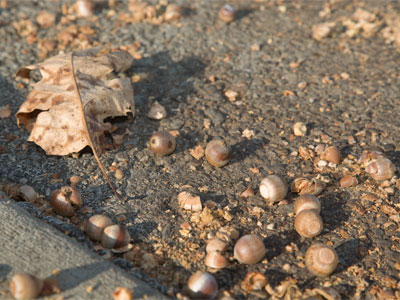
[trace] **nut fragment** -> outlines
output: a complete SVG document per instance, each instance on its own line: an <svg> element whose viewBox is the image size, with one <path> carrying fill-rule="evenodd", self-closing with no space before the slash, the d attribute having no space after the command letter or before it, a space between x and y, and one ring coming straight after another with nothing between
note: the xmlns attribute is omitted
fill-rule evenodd
<svg viewBox="0 0 400 300"><path fill-rule="evenodd" d="M205 152L202 146L201 145L197 145L196 147L189 149L189 151L192 157L196 159L197 160L201 159L204 155Z"/></svg>
<svg viewBox="0 0 400 300"><path fill-rule="evenodd" d="M259 272L248 272L245 279L242 284L242 288L246 291L262 290L268 282L266 277L262 274Z"/></svg>
<svg viewBox="0 0 400 300"><path fill-rule="evenodd" d="M239 94L238 92L230 89L229 89L225 91L225 95L231 103L232 102L233 102L238 98Z"/></svg>
<svg viewBox="0 0 400 300"><path fill-rule="evenodd" d="M332 29L335 25L335 22L325 22L327 23L322 23L314 25L312 28L312 36L315 40L320 41L325 38L330 34Z"/></svg>
<svg viewBox="0 0 400 300"><path fill-rule="evenodd" d="M321 159L331 162L335 164L339 164L341 159L341 155L339 149L335 146L330 146L326 148L321 155Z"/></svg>
<svg viewBox="0 0 400 300"><path fill-rule="evenodd" d="M24 185L19 188L19 196L25 201L29 202L33 202L37 199L38 195L38 193L30 186Z"/></svg>
<svg viewBox="0 0 400 300"><path fill-rule="evenodd" d="M307 131L307 127L305 123L303 122L296 122L293 127L294 135L297 136L305 136L305 135Z"/></svg>
<svg viewBox="0 0 400 300"><path fill-rule="evenodd" d="M354 177L350 175L344 175L340 181L340 187L345 188L353 186L356 186L358 183L357 179Z"/></svg>
<svg viewBox="0 0 400 300"><path fill-rule="evenodd" d="M292 182L291 187L291 191L295 193L299 193L300 195L305 194L310 194L317 195L321 193L325 187L324 183L318 180L313 178L311 179L303 177L299 177L301 178L297 178Z"/></svg>
<svg viewBox="0 0 400 300"><path fill-rule="evenodd" d="M315 288L309 292L307 292L306 291L305 296L307 296L306 300L310 300L314 298L311 297L318 297L314 299L321 299L320 295L321 297L322 295L323 299L330 300L341 300L341 297L338 291L331 287L322 287L318 288Z"/></svg>
<svg viewBox="0 0 400 300"><path fill-rule="evenodd" d="M200 196L194 196L189 193L184 191L178 194L178 202L180 206L181 207L187 210L196 211L201 211L202 209L202 204L200 198Z"/></svg>

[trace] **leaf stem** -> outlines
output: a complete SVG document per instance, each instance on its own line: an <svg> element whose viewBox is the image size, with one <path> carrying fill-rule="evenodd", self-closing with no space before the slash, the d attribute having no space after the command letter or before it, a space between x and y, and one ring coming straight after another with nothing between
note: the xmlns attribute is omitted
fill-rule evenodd
<svg viewBox="0 0 400 300"><path fill-rule="evenodd" d="M91 136L88 128L85 114L82 102L82 98L80 92L76 79L75 74L75 70L73 60L73 52L71 52L71 71L75 89L77 95L80 101L81 105L81 110L82 118L84 125L87 130L87 132L89 143L99 167L105 178L110 187L115 195L118 199L121 199L121 197L117 192L111 182L100 160L95 147Z"/></svg>

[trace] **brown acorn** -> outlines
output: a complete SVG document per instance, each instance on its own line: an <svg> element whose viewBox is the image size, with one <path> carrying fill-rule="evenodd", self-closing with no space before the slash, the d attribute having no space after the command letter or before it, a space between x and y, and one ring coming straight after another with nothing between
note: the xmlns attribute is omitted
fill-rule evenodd
<svg viewBox="0 0 400 300"><path fill-rule="evenodd" d="M82 205L82 200L81 196L79 192L76 188L69 186L63 186L60 190L56 190L52 193L50 201L51 206L52 206L56 213L63 216L70 217L74 215L76 210L78 210Z"/></svg>
<svg viewBox="0 0 400 300"><path fill-rule="evenodd" d="M308 270L315 275L320 276L329 276L336 268L339 260L336 251L331 247L327 245L318 243L310 246L305 255L305 263Z"/></svg>
<svg viewBox="0 0 400 300"><path fill-rule="evenodd" d="M208 143L205 150L205 155L208 162L212 165L217 167L221 167L227 164L229 161L232 155L232 148L228 145L222 139L216 138Z"/></svg>

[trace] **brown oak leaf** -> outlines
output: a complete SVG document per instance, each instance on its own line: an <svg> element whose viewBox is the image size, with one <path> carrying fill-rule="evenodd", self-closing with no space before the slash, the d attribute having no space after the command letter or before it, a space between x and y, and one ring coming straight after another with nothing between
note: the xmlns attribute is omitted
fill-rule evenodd
<svg viewBox="0 0 400 300"><path fill-rule="evenodd" d="M66 155L71 153L78 152L87 146L91 147L101 169L108 180L107 176L98 158L98 154L104 153L104 133L111 130L111 125L103 120L109 117L124 116L131 112L134 116L134 104L133 91L130 80L118 78L108 79L112 72L123 72L130 68L133 59L127 52L119 51L103 54L101 47L83 50L67 54L61 54L50 58L41 63L20 68L16 75L28 79L32 70L39 69L42 76L41 80L34 84L34 88L20 108L16 115L19 125L23 124L30 133L28 140L34 142L41 147L50 155Z"/></svg>

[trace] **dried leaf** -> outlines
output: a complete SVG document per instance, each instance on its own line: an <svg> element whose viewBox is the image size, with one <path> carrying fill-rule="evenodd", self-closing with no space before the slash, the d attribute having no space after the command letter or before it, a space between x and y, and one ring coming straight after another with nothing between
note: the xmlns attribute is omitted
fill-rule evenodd
<svg viewBox="0 0 400 300"><path fill-rule="evenodd" d="M28 79L32 70L39 69L43 78L33 86L34 88L20 108L16 115L19 126L21 122L31 133L28 140L34 142L44 149L48 155L66 155L71 153L78 152L87 146L91 147L96 158L107 180L109 180L97 156L105 151L104 133L112 128L109 123L104 123L104 118L126 115L130 113L134 114L133 90L129 79L123 79L117 78L108 80L107 75L114 71L121 72L130 68L133 60L129 54L123 51L118 51L106 54L100 55L101 48L99 47L51 57L42 63L23 67L17 71L17 75Z"/></svg>

